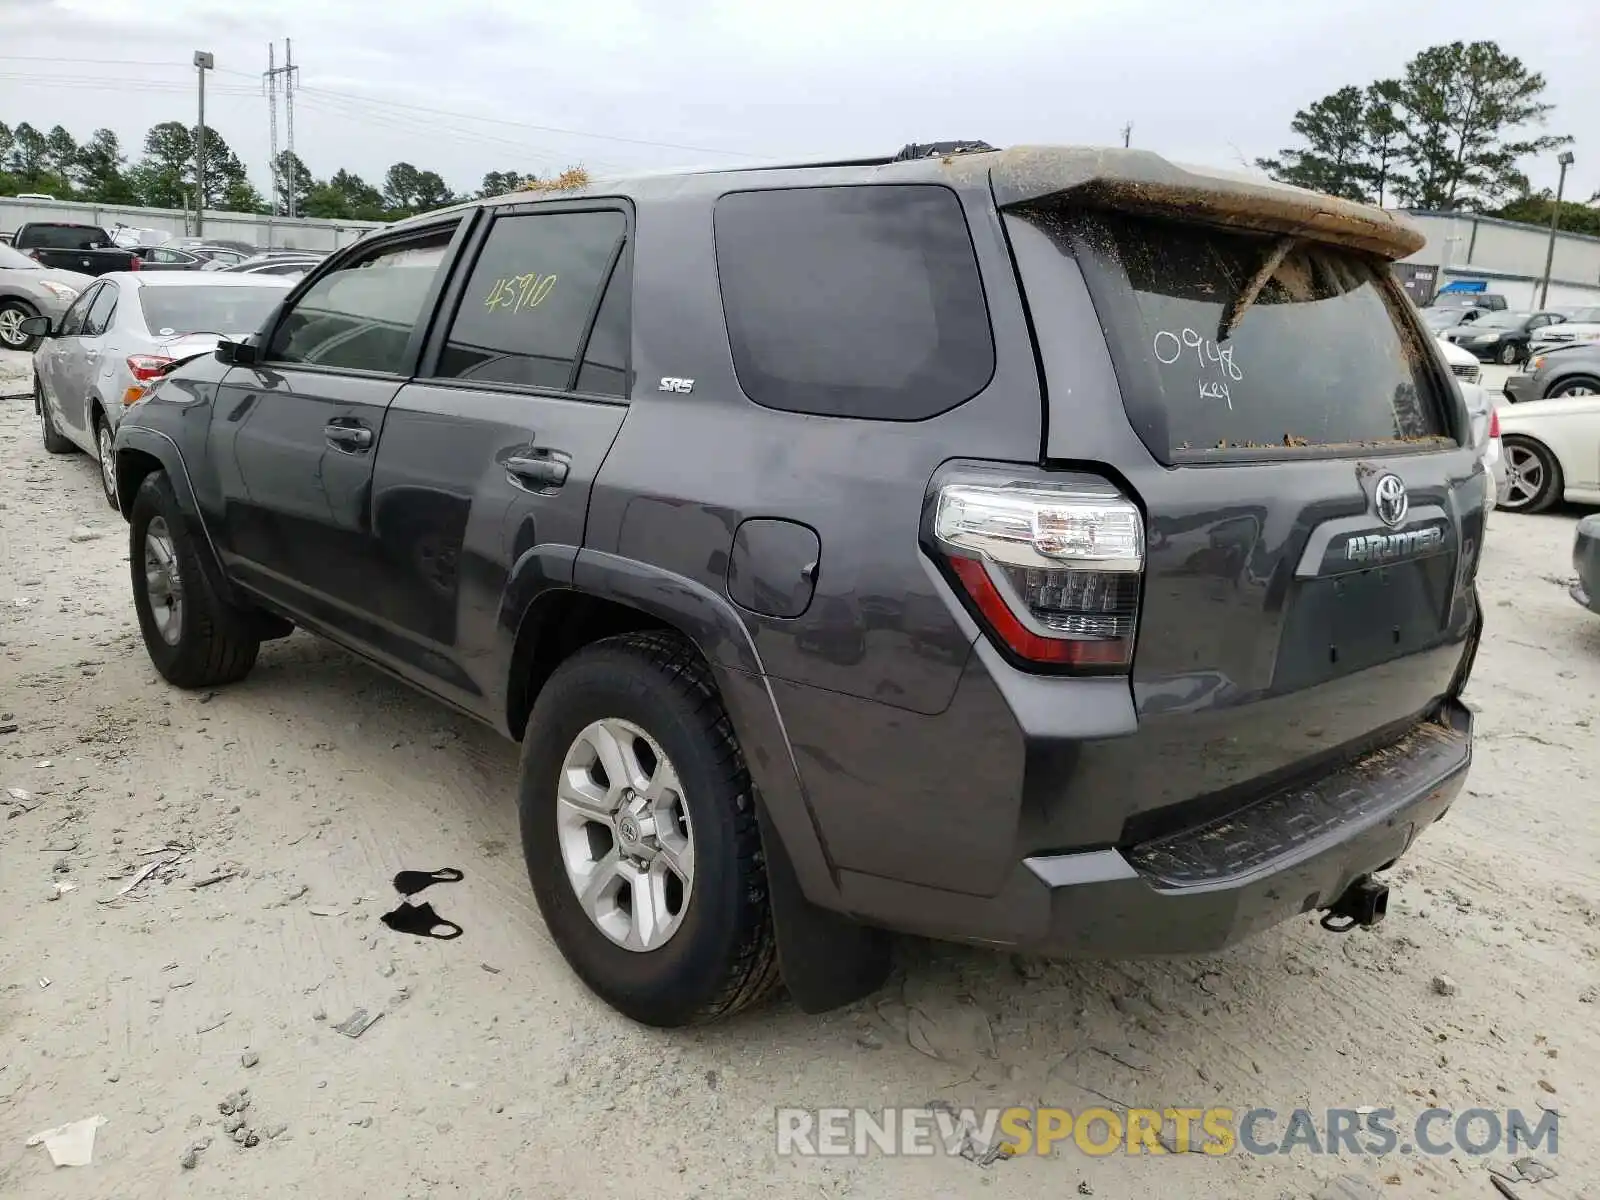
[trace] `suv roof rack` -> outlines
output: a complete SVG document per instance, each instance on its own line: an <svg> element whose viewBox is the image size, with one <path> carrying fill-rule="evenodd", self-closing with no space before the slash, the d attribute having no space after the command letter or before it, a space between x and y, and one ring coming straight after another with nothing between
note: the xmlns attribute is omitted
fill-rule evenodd
<svg viewBox="0 0 1600 1200"><path fill-rule="evenodd" d="M924 158L943 157L960 154L994 152L998 149L984 141L968 140L952 140L924 144L908 143L889 161L905 161Z"/></svg>

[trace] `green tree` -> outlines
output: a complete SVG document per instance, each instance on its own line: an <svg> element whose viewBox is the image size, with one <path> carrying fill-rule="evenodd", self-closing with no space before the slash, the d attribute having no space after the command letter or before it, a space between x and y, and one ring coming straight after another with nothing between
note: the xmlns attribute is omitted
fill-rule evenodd
<svg viewBox="0 0 1600 1200"><path fill-rule="evenodd" d="M195 149L198 130L175 121L158 124L146 134L145 156L129 177L143 204L153 207L181 208L192 204L195 187ZM249 180L244 166L214 126L205 127L205 208L257 212L261 206L261 197Z"/></svg>
<svg viewBox="0 0 1600 1200"><path fill-rule="evenodd" d="M485 174L481 187L477 195L480 199L498 196L522 189L526 184L535 180L537 176L530 174L526 176L514 171L492 171Z"/></svg>
<svg viewBox="0 0 1600 1200"><path fill-rule="evenodd" d="M1405 192L1409 186L1409 180L1400 167L1407 129L1401 113L1402 89L1398 80L1383 80L1368 86L1363 97L1364 106L1362 119L1364 160L1361 166L1361 174L1367 190L1367 198L1382 206L1396 191Z"/></svg>
<svg viewBox="0 0 1600 1200"><path fill-rule="evenodd" d="M306 201L316 184L311 172L300 158L291 151L285 150L279 154L274 166L274 187L279 212L306 215L305 207Z"/></svg>
<svg viewBox="0 0 1600 1200"><path fill-rule="evenodd" d="M12 137L12 146L8 163L11 173L19 177L29 186L45 173L47 157L49 151L47 137L26 121L15 126Z"/></svg>
<svg viewBox="0 0 1600 1200"><path fill-rule="evenodd" d="M1306 147L1281 150L1277 159L1257 159L1257 166L1282 182L1349 199L1367 199L1366 164L1367 123L1366 103L1361 89L1348 85L1297 112L1291 121L1291 129L1303 139Z"/></svg>
<svg viewBox="0 0 1600 1200"><path fill-rule="evenodd" d="M329 219L380 220L385 216L384 197L380 191L353 173L340 169L328 181L316 183L306 198L303 211L306 216Z"/></svg>
<svg viewBox="0 0 1600 1200"><path fill-rule="evenodd" d="M392 216L421 212L445 206L454 202L457 198L440 175L432 171L422 170L407 162L399 162L391 166L386 174L383 192L384 203Z"/></svg>
<svg viewBox="0 0 1600 1200"><path fill-rule="evenodd" d="M0 120L0 171L7 171L14 146L14 135L12 129L4 122Z"/></svg>
<svg viewBox="0 0 1600 1200"><path fill-rule="evenodd" d="M117 135L110 129L103 128L95 130L89 140L79 147L72 178L85 197L102 203L129 204L137 202L139 196L124 172L126 162Z"/></svg>
<svg viewBox="0 0 1600 1200"><path fill-rule="evenodd" d="M79 149L77 142L71 133L59 124L50 130L46 138L45 166L49 173L61 178L70 180L77 164Z"/></svg>
<svg viewBox="0 0 1600 1200"><path fill-rule="evenodd" d="M1425 49L1408 63L1401 81L1400 102L1408 128L1402 155L1411 173L1409 200L1418 207L1440 209L1486 207L1510 194L1527 191L1527 180L1517 164L1524 158L1567 144L1571 138L1551 135L1516 136L1530 126L1543 124L1552 106L1542 100L1547 81L1491 42L1457 43Z"/></svg>
<svg viewBox="0 0 1600 1200"><path fill-rule="evenodd" d="M1552 192L1548 189L1538 193L1523 195L1489 214L1509 220L1534 224L1545 227L1549 226L1554 198ZM1569 200L1562 200L1558 227L1561 231L1600 236L1600 208Z"/></svg>

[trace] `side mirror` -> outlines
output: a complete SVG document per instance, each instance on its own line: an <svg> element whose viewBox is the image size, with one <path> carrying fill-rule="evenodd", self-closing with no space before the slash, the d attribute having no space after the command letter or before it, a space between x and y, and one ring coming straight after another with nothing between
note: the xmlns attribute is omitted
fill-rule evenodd
<svg viewBox="0 0 1600 1200"><path fill-rule="evenodd" d="M218 361L230 365L252 365L258 361L257 347L248 343L220 340L216 346L215 355Z"/></svg>
<svg viewBox="0 0 1600 1200"><path fill-rule="evenodd" d="M54 336L54 332L51 319L47 316L40 315L23 318L17 325L18 332L23 336L29 338L48 338Z"/></svg>

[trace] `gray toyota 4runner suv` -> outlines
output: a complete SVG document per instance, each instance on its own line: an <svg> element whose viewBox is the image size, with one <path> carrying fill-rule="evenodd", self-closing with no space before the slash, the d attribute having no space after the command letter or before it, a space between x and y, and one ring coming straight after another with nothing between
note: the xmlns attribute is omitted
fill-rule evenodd
<svg viewBox="0 0 1600 1200"><path fill-rule="evenodd" d="M155 667L176 686L211 687L244 677L264 640L308 628L522 742L520 818L529 875L552 935L581 979L627 1016L663 1027L727 1015L783 984L811 1012L863 996L884 979L890 930L1067 957L1206 953L1301 913L1340 929L1380 919L1387 891L1376 879L1457 796L1470 762L1471 718L1460 701L1482 624L1474 589L1487 487L1457 391L1387 267L1422 243L1398 217L1321 195L1178 167L1146 152L1021 148L600 182L559 196L516 194L405 220L334 255L301 282L257 336L176 368L118 426L115 463L139 623Z"/></svg>

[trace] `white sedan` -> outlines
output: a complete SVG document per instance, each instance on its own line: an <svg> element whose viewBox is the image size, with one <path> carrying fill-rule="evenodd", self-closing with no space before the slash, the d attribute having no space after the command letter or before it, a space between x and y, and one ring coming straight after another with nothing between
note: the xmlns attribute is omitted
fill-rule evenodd
<svg viewBox="0 0 1600 1200"><path fill-rule="evenodd" d="M186 272L104 274L80 295L59 321L39 331L46 339L34 355L35 403L45 447L52 454L81 449L98 457L107 498L116 507L116 482L112 440L123 409L139 399L170 362L211 351L221 338L238 339L257 331L296 281L279 277Z"/></svg>
<svg viewBox="0 0 1600 1200"><path fill-rule="evenodd" d="M1505 407L1499 418L1505 457L1505 479L1497 506L1512 511L1532 513L1547 509L1558 500L1600 506L1600 395L1591 394L1525 402Z"/></svg>
<svg viewBox="0 0 1600 1200"><path fill-rule="evenodd" d="M1470 416L1473 440L1491 482L1489 508L1494 506L1496 496L1504 490L1506 483L1499 418L1491 398L1481 384L1482 367L1476 355L1440 337L1436 339L1442 355L1456 379Z"/></svg>

